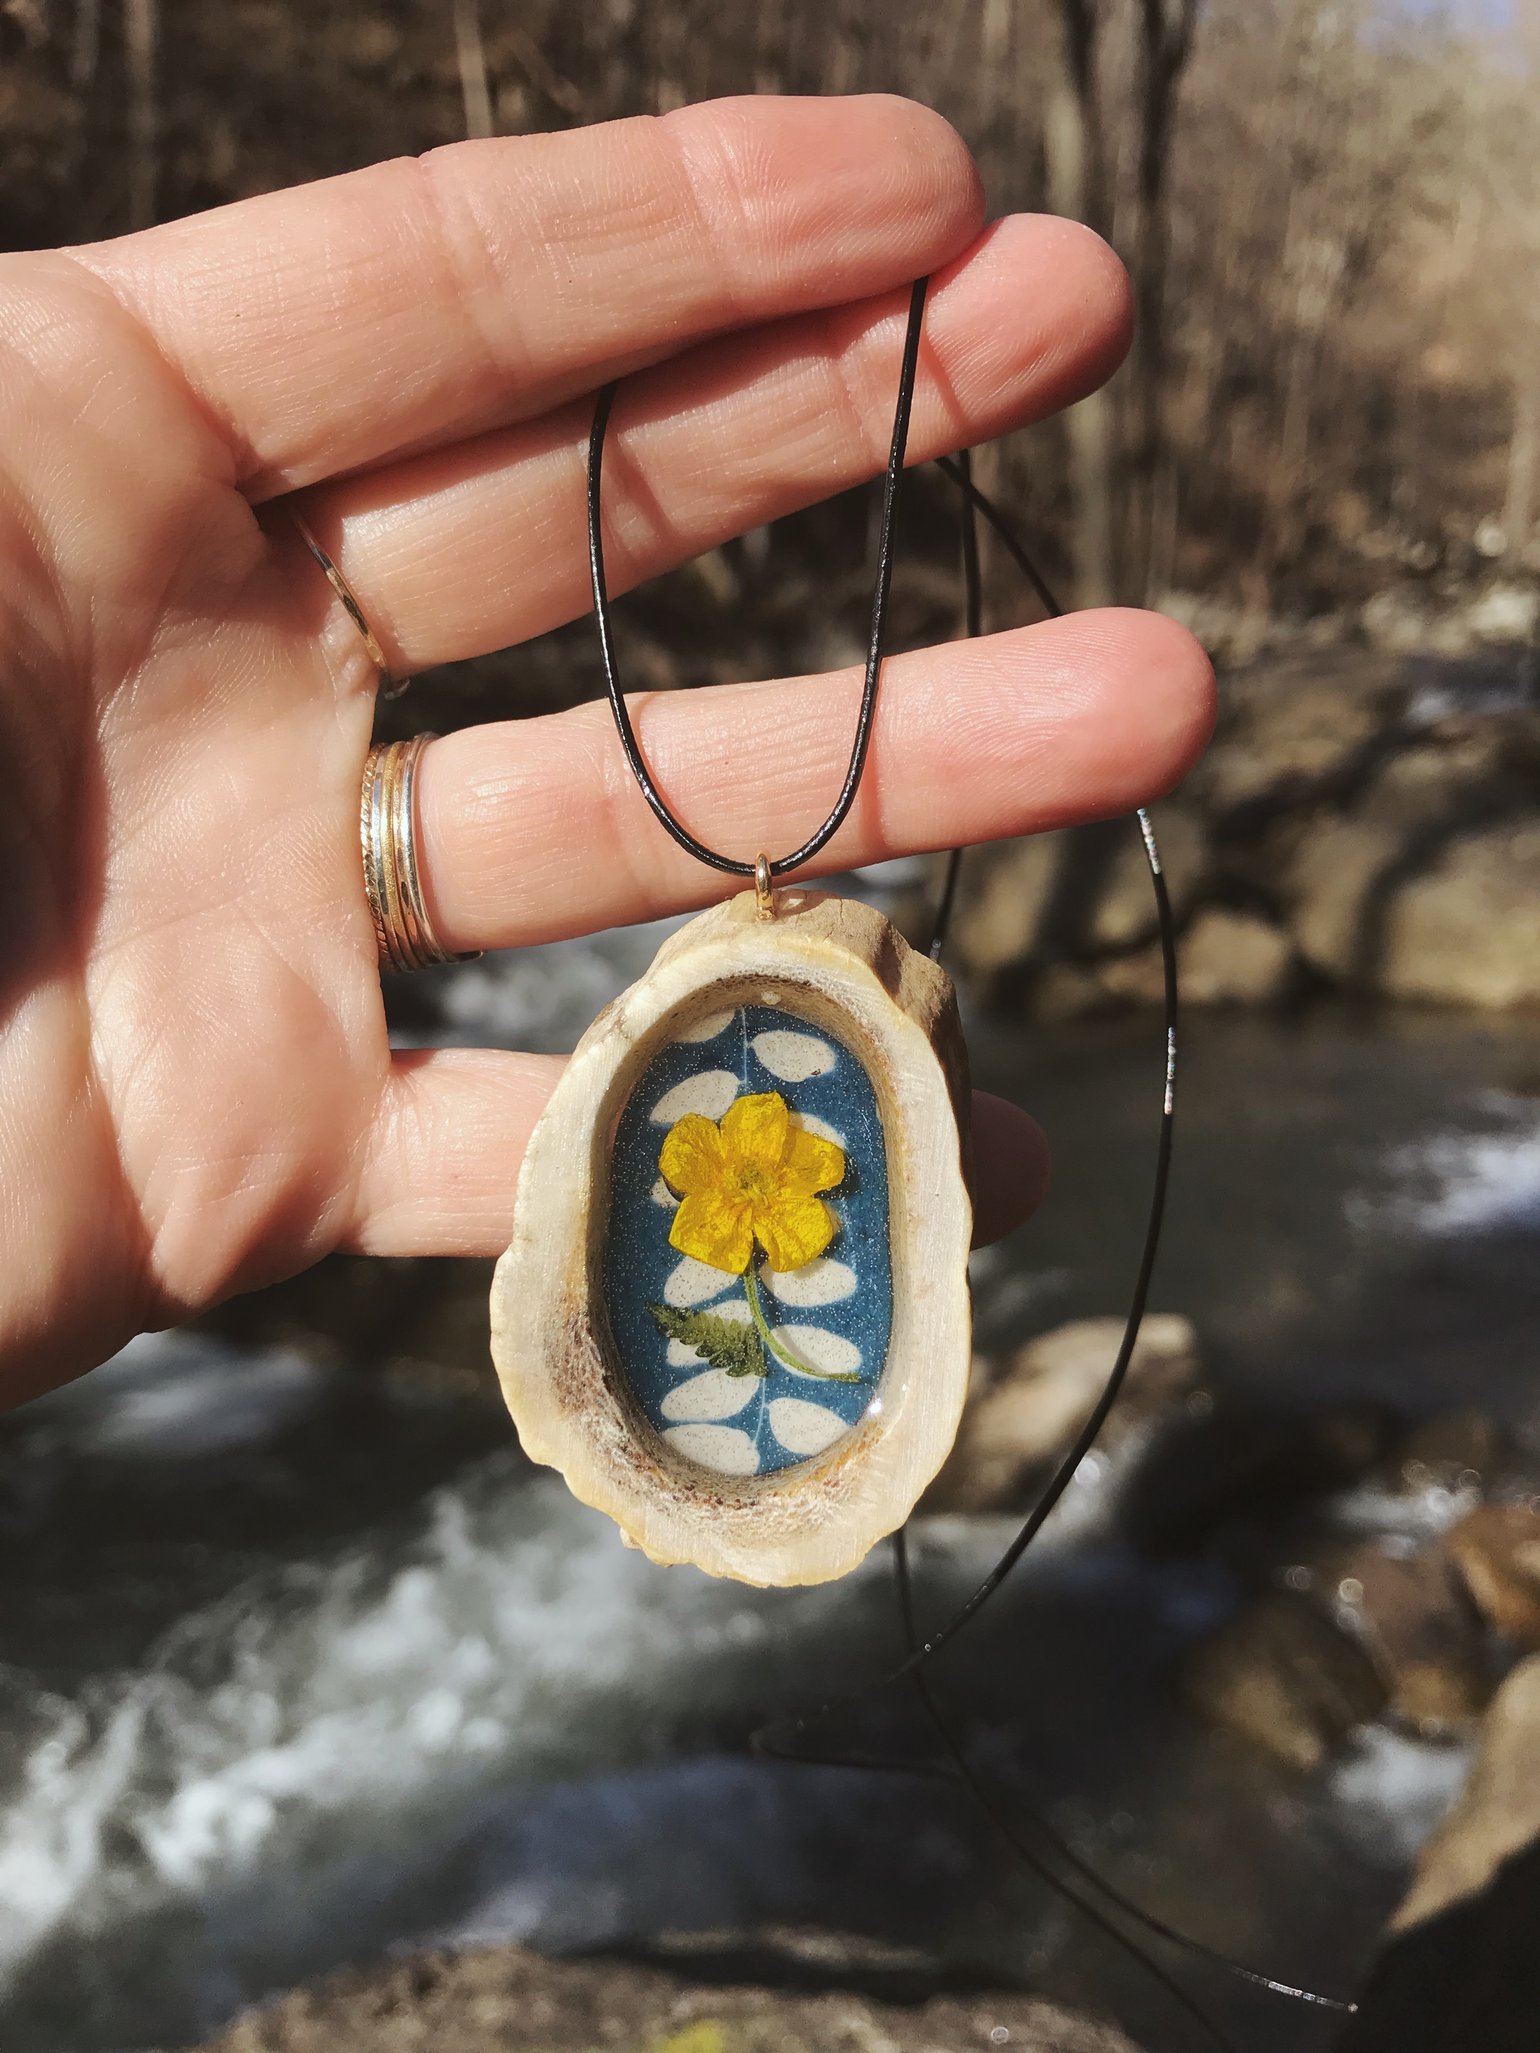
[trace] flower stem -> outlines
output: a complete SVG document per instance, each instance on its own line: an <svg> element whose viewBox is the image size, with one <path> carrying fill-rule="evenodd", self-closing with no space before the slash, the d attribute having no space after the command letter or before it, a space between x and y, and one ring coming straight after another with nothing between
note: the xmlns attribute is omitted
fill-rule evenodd
<svg viewBox="0 0 1540 2053"><path fill-rule="evenodd" d="M808 1363L775 1338L765 1318L752 1259L743 1276L745 1293L753 1322L767 1351L784 1365L802 1374L819 1379L845 1383L858 1383L861 1379L859 1374L821 1370Z"/></svg>

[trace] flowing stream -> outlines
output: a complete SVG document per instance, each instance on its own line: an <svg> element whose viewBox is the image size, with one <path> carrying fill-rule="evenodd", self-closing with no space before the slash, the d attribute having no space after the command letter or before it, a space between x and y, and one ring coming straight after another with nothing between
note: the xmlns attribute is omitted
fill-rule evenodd
<svg viewBox="0 0 1540 2053"><path fill-rule="evenodd" d="M0 1439L0 2043L11 2053L113 2053L191 2045L244 2005L332 1966L424 1938L523 1938L548 1948L691 1946L813 1924L898 1949L917 1977L1024 1976L1129 2017L1153 2051L1197 2042L1138 1974L1008 1859L968 1801L939 1778L794 1766L749 1752L753 1729L878 1674L898 1644L886 1561L820 1592L756 1592L649 1565L519 1454L498 1411L456 1385L384 1386L314 1350L186 1333L144 1339L95 1376L13 1418ZM1532 1435L1540 1284L1540 1061L1532 1029L1463 1019L1315 1012L1289 1022L1214 1016L1189 1026L1171 1222L1154 1301L1197 1321L1219 1382L1282 1403L1387 1400L1410 1414L1475 1404ZM1360 1971L1417 1844L1457 1786L1464 1754L1375 1730L1317 1778L1288 1777L1178 1711L1168 1681L1179 1651L1234 1601L1225 1573L1201 1560L1141 1561L1109 1529L1120 1465L1093 1461L1036 1555L943 1667L940 1687L998 1790L1039 1796L1080 1851L1165 1917L1283 1973L1344 1986ZM996 1351L1071 1316L1121 1310L1137 1248L1162 1066L1156 1027L1139 1019L1051 1029L977 1026L975 1079L1031 1105L1056 1145L1055 1189L1037 1222L975 1263L981 1345ZM650 958L659 930L637 930L444 971L409 1032L559 1048ZM915 1543L921 1603L930 1617L962 1598L1010 1533L1002 1520L925 1521ZM837 1717L822 1737L900 1761L935 1757L909 1695L893 1690ZM1258 2053L1324 2045L1320 2021L1222 1988L1213 2000Z"/></svg>

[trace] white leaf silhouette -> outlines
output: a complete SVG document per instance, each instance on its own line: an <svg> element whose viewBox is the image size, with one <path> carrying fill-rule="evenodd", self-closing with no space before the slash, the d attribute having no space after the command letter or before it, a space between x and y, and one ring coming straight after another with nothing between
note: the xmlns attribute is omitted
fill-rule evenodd
<svg viewBox="0 0 1540 2053"><path fill-rule="evenodd" d="M665 1441L689 1459L717 1472L734 1475L750 1475L759 1472L759 1455L754 1442L747 1433L738 1429L714 1424L697 1423L670 1427L663 1434Z"/></svg>
<svg viewBox="0 0 1540 2053"><path fill-rule="evenodd" d="M789 1452L805 1457L821 1453L850 1429L850 1423L825 1407L797 1398L780 1398L771 1401L767 1408L769 1423L776 1438Z"/></svg>
<svg viewBox="0 0 1540 2053"><path fill-rule="evenodd" d="M664 1398L661 1409L664 1418L678 1422L717 1420L732 1417L745 1408L762 1386L757 1376L733 1376L722 1370L709 1370L678 1385Z"/></svg>
<svg viewBox="0 0 1540 2053"><path fill-rule="evenodd" d="M852 1342L825 1329L805 1324L780 1324L772 1329L777 1341L791 1353L806 1362L811 1370L836 1375L852 1375L858 1373L862 1364L862 1353ZM781 1363L793 1374L804 1373Z"/></svg>
<svg viewBox="0 0 1540 2053"><path fill-rule="evenodd" d="M664 1286L664 1303L677 1309L703 1304L738 1283L739 1279L728 1272L714 1268L689 1256L683 1256L669 1274Z"/></svg>
<svg viewBox="0 0 1540 2053"><path fill-rule="evenodd" d="M680 1031L677 1038L680 1043L702 1043L714 1039L723 1032L736 1015L731 1008L706 1015L689 1027Z"/></svg>
<svg viewBox="0 0 1540 2053"><path fill-rule="evenodd" d="M795 1307L812 1307L845 1301L855 1294L859 1283L855 1272L849 1265L831 1257L819 1257L794 1272L778 1272L763 1266L761 1273L763 1283L781 1303Z"/></svg>
<svg viewBox="0 0 1540 2053"><path fill-rule="evenodd" d="M803 1082L812 1077L829 1073L835 1068L839 1057L833 1046L816 1035L781 1029L764 1031L753 1037L752 1046L759 1060L773 1075L787 1082Z"/></svg>
<svg viewBox="0 0 1540 2053"><path fill-rule="evenodd" d="M740 1088L738 1078L730 1071L715 1068L687 1078L663 1094L649 1115L654 1123L668 1127L688 1113L697 1113L712 1119L720 1119L737 1096Z"/></svg>

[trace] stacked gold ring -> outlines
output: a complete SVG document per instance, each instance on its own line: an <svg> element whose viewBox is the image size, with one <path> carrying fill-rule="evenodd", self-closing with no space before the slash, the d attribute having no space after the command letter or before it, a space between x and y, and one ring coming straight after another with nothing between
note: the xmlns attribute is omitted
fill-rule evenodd
<svg viewBox="0 0 1540 2053"><path fill-rule="evenodd" d="M426 731L407 740L375 745L365 759L360 798L360 834L365 888L381 966L396 971L411 971L450 961L474 961L481 951L460 954L445 948L432 927L417 863L416 771L423 751L436 736ZM291 504L291 515L298 532L342 602L378 672L383 694L397 696L407 680L392 677L383 650L351 586L313 533L300 510Z"/></svg>
<svg viewBox="0 0 1540 2053"><path fill-rule="evenodd" d="M423 750L436 736L423 732L406 740L376 745L368 752L362 781L360 825L365 887L382 965L398 971L410 971L461 958L444 947L433 928L422 889L416 854L416 771Z"/></svg>

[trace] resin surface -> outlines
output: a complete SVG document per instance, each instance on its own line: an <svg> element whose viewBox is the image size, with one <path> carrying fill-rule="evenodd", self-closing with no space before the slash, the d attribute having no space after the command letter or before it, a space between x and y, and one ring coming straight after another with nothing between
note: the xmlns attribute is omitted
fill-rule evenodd
<svg viewBox="0 0 1540 2053"><path fill-rule="evenodd" d="M831 1034L776 1006L747 1005L706 1018L655 1056L621 1114L613 1150L603 1276L606 1310L621 1369L640 1413L674 1451L707 1470L744 1477L783 1470L824 1454L874 1403L893 1323L886 1150L873 1089L863 1066ZM669 1162L700 1161L706 1198L760 1206L750 1214L775 1246L778 1221L791 1241L806 1234L811 1190L833 1231L821 1253L786 1271L773 1270L757 1237L745 1275L684 1253L669 1240L681 1192L666 1180L660 1156L677 1131ZM788 1108L789 1126L830 1145L815 1149L788 1141L784 1175L749 1150L782 1129L776 1098ZM757 1118L725 1117L745 1097L757 1100Z"/></svg>

